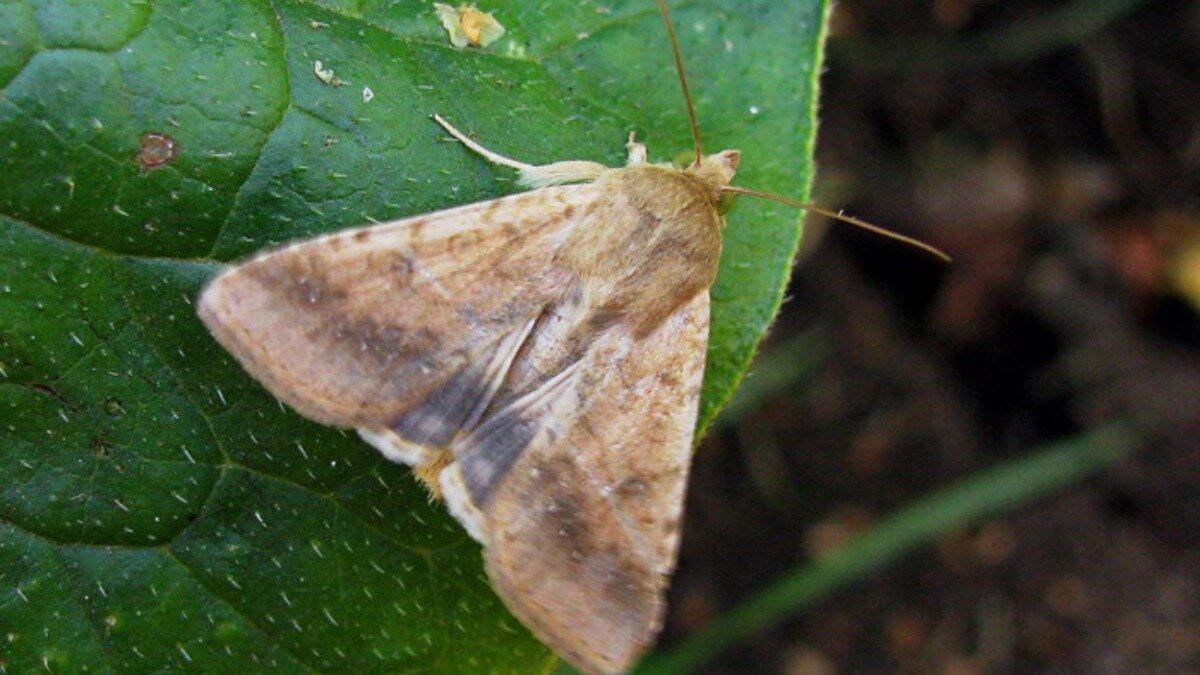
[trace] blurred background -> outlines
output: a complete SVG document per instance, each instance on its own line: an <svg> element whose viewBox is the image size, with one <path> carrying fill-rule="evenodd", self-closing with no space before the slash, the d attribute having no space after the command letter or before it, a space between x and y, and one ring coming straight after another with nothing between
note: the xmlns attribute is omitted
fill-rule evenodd
<svg viewBox="0 0 1200 675"><path fill-rule="evenodd" d="M835 8L823 93L815 200L940 246L955 258L949 266L890 241L811 217L785 308L742 393L708 436L695 461L682 557L664 643L668 649L698 629L876 527L888 514L990 468L1121 423L1125 456L1083 479L1064 480L1049 495L945 534L757 632L703 667L710 673L1200 673L1200 164L1200 2L1185 0L841 0Z"/></svg>

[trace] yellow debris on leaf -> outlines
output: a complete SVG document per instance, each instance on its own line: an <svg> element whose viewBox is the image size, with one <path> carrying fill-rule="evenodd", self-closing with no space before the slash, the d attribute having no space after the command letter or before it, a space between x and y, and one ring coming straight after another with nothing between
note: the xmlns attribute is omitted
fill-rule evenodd
<svg viewBox="0 0 1200 675"><path fill-rule="evenodd" d="M482 12L473 5L462 5L457 8L441 3L433 3L436 13L449 34L451 43L456 47L476 46L485 47L499 39L506 32L502 25L489 13Z"/></svg>

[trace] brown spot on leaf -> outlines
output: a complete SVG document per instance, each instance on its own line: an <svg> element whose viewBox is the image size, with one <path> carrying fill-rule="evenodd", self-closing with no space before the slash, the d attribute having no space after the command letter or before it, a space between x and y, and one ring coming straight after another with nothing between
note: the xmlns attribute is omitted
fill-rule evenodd
<svg viewBox="0 0 1200 675"><path fill-rule="evenodd" d="M106 438L101 435L93 437L91 446L93 454L98 458L105 459L109 458L111 455L111 444Z"/></svg>
<svg viewBox="0 0 1200 675"><path fill-rule="evenodd" d="M104 405L106 413L110 416L115 417L123 417L126 413L120 400L115 398L108 398Z"/></svg>
<svg viewBox="0 0 1200 675"><path fill-rule="evenodd" d="M178 144L170 135L152 132L144 134L141 138L136 159L140 169L149 170L161 167L173 161L179 154Z"/></svg>

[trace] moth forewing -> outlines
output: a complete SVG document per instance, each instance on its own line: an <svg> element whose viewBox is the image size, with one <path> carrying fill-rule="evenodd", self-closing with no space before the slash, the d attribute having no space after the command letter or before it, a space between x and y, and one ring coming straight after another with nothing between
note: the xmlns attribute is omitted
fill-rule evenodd
<svg viewBox="0 0 1200 675"><path fill-rule="evenodd" d="M274 394L309 418L332 425L386 430L467 364L489 357L507 336L535 317L564 282L561 273L547 263L562 245L574 223L567 215L592 198L590 186L562 186L303 241L250 259L215 278L200 297L199 314L219 342Z"/></svg>

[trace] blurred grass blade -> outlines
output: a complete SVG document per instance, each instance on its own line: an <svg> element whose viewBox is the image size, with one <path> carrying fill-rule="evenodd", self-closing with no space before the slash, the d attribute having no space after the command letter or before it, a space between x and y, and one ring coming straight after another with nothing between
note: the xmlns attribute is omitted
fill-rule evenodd
<svg viewBox="0 0 1200 675"><path fill-rule="evenodd" d="M714 656L758 632L786 618L837 589L887 565L914 548L980 520L1003 513L1062 490L1111 465L1126 454L1132 443L1125 431L1116 425L1039 450L1025 457L997 466L942 490L882 520L876 527L825 559L805 565L765 589L755 597L696 632L673 650L647 658L636 672L640 675L675 675L690 672Z"/></svg>

